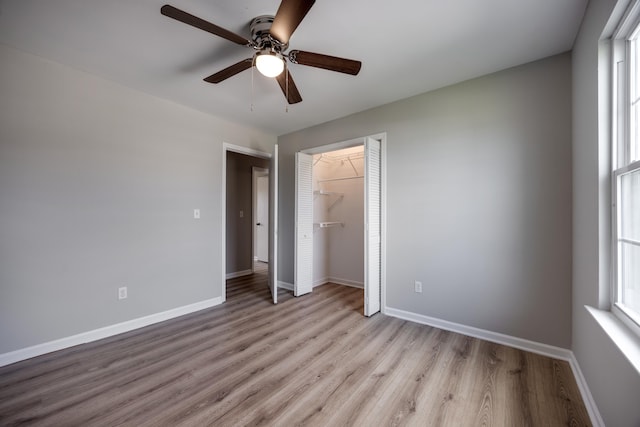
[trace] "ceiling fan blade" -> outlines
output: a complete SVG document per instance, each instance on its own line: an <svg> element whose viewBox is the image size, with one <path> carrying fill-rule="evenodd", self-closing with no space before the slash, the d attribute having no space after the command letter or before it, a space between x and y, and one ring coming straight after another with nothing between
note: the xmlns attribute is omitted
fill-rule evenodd
<svg viewBox="0 0 640 427"><path fill-rule="evenodd" d="M270 31L271 36L282 43L287 44L291 36L315 2L315 0L282 0L274 19Z"/></svg>
<svg viewBox="0 0 640 427"><path fill-rule="evenodd" d="M301 102L302 98L293 80L289 71L286 69L281 73L276 78L289 104L293 104Z"/></svg>
<svg viewBox="0 0 640 427"><path fill-rule="evenodd" d="M170 17L184 23L211 33L235 43L242 45L251 45L250 41L230 31L195 16L169 5L165 5L161 7L161 13L166 16Z"/></svg>
<svg viewBox="0 0 640 427"><path fill-rule="evenodd" d="M239 73L252 67L253 63L253 58L248 58L230 66L204 79L205 82L217 84Z"/></svg>
<svg viewBox="0 0 640 427"><path fill-rule="evenodd" d="M329 70L353 75L357 75L361 68L361 62L332 56L297 50L292 50L288 56L291 62L298 64L310 66Z"/></svg>

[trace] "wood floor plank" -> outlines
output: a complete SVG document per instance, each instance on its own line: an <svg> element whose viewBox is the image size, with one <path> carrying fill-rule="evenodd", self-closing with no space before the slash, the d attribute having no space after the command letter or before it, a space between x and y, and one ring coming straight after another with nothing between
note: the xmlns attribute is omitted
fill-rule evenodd
<svg viewBox="0 0 640 427"><path fill-rule="evenodd" d="M50 383L51 387L58 385L64 391L57 394L58 404L66 406L83 404L95 395L106 397L103 390L108 390L122 400L126 400L126 393L135 393L135 386L138 379L146 380L158 371L164 371L164 375L172 375L171 370L166 369L185 358L192 360L199 354L209 357L215 358L222 355L220 349L211 348L210 344L203 340L198 346L193 344L194 340L198 341L197 337L189 336L190 340L186 342L175 341L172 346L167 348L163 347L156 349L156 353L150 358L146 358L146 352L143 358L136 358L138 353L128 353L127 358L130 362L128 366L124 367L124 372L131 370L126 376L113 375L112 370L102 372L103 376L96 379L92 374L85 375L84 381L78 381L71 378L66 381L55 383ZM230 339L223 333L222 338L227 346L243 349L250 344L245 342L239 343ZM243 327L235 330L232 323L231 331L235 331L236 338L246 341L247 329ZM98 383L98 387L92 387L91 392L80 393L83 389L89 385ZM69 395L76 400L72 402L68 402L64 399ZM116 370L122 370L123 366L117 365L110 365ZM72 388L67 385L67 381L76 381ZM250 336L248 340L257 342L257 337ZM322 308L322 303L314 305L314 309ZM182 351L178 352L175 347L182 348ZM45 409L46 405L40 405L40 409ZM285 324L287 320L282 320L281 325ZM271 316L275 318L276 314L272 312ZM125 388L125 394L120 390ZM281 324L275 323L276 328Z"/></svg>
<svg viewBox="0 0 640 427"><path fill-rule="evenodd" d="M252 411L248 411L244 406L236 408L236 412L244 414L241 418L234 418L234 414L227 414L227 418L239 420L241 424L258 425L267 422L277 422L280 416L286 413L291 413L302 406L309 405L302 397L310 395L318 396L312 404L316 408L322 405L322 395L318 392L325 391L330 393L335 389L324 384L323 380L330 378L337 382L342 382L344 375L337 371L340 367L353 365L353 359L357 357L360 352L369 350L376 351L370 345L376 337L393 336L398 325L391 322L382 323L378 322L373 323L359 321L345 329L330 341L331 350L323 354L313 355L313 360L305 367L305 375L285 376L280 387L270 390L270 396ZM283 367L291 365L288 359ZM359 316L356 312L350 316Z"/></svg>
<svg viewBox="0 0 640 427"><path fill-rule="evenodd" d="M393 383L394 374L404 369L408 354L414 351L422 330L407 322L402 325L401 336L395 337L393 341L387 340L384 344L388 346L376 358L371 365L373 369L366 373L364 380L359 383L357 388L347 396L343 397L344 401L339 410L333 414L330 423L338 425L370 425L379 421L375 414L377 413L376 409L380 407L381 398Z"/></svg>
<svg viewBox="0 0 640 427"><path fill-rule="evenodd" d="M256 332L247 339L253 342L254 352L247 352L249 344L244 336L248 331L244 328L237 330L237 338L244 341L240 343L233 340L227 340L216 349L210 348L209 354L201 352L188 358L189 364L180 363L176 367L173 360L169 364L165 358L158 361L159 367L154 366L152 374L136 375L136 381L129 381L122 383L107 396L114 398L112 405L127 406L126 417L119 417L119 422L125 422L129 418L139 417L161 407L165 409L176 400L176 396L190 396L180 401L181 412L169 421L176 422L181 419L187 418L195 411L186 405L196 399L197 395L209 393L211 382L215 380L217 385L213 400L221 405L228 401L230 393L245 383L246 379L262 369L264 363L269 363L289 350L283 347L269 357L258 358L268 349L280 346L292 335L300 341L325 327L329 328L339 321L340 312L328 314L332 298L336 298L341 294L337 294L313 306L309 312L314 313L323 307L325 311L324 323L308 328L306 321L296 324L285 325L286 318L274 323L274 333L263 334L258 327L264 323L257 322ZM82 421L87 422L98 421L110 423L115 416L113 413L98 414ZM158 386L152 377L160 374L164 376L174 375L174 380ZM151 402L139 402L135 404L130 402L132 398L148 395L152 391L155 399ZM200 366L197 375L184 375L185 366ZM212 399L209 395L204 402L192 403L200 408ZM261 347L256 345L267 339L272 340ZM272 313L270 319L278 316ZM188 350L181 353L186 355Z"/></svg>
<svg viewBox="0 0 640 427"><path fill-rule="evenodd" d="M426 328L415 325L421 333L418 338L417 347L408 353L402 361L402 365L406 365L409 369L397 369L389 375L389 384L378 388L375 408L368 413L362 420L363 425L372 422L390 426L410 425L416 422L420 425L420 417L416 418L418 403L421 398L420 392L424 387L424 380L438 374L433 371L437 368L437 363L442 354L441 350L447 336L434 328Z"/></svg>
<svg viewBox="0 0 640 427"><path fill-rule="evenodd" d="M348 353L342 363L331 363L329 369L312 374L316 381L295 399L294 403L281 412L275 420L276 425L287 425L302 423L306 425L331 424L338 425L330 419L335 414L341 412L348 397L353 395L359 386L377 366L381 356L388 354L395 344L402 345L407 338L402 332L406 326L406 322L395 320L391 322L381 322L377 318L372 326L385 328L378 334L367 334L368 342L362 343L356 343L358 347L350 347Z"/></svg>
<svg viewBox="0 0 640 427"><path fill-rule="evenodd" d="M296 299L290 292L279 290L279 304L273 306L265 268L254 274L228 281L225 304L121 335L71 348L0 368L0 426L155 426L320 425L459 426L464 425L517 426L591 425L569 363L378 314L370 318L362 317L363 290L330 284L315 288L313 293Z"/></svg>
<svg viewBox="0 0 640 427"><path fill-rule="evenodd" d="M229 383L222 382L226 389L222 398L208 389L204 390L188 407L175 414L169 420L170 424L193 418L193 425L201 425L200 420L202 418L213 421L223 418L231 411L238 406L250 408L253 403L258 402L269 392L286 380L289 375L294 375L305 371L312 357L316 357L330 350L328 334L346 327L343 322L348 314L343 311L334 312L326 311L321 316L321 320L317 320L313 325L304 325L293 337L295 338L275 344L271 354L258 360L248 361L237 368L231 377ZM201 408L207 406L211 407L195 416L194 408ZM281 363L287 359L287 364Z"/></svg>

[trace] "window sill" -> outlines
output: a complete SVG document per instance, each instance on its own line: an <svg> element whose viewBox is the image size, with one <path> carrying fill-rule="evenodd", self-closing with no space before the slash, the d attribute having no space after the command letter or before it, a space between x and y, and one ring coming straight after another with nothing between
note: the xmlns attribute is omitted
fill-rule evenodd
<svg viewBox="0 0 640 427"><path fill-rule="evenodd" d="M628 328L625 324L609 311L597 309L589 306L584 306L625 356L640 375L640 337Z"/></svg>

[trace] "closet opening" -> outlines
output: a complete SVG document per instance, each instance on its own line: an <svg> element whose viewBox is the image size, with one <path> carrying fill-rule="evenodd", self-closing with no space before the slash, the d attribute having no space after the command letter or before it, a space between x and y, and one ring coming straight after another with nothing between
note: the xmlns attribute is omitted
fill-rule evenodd
<svg viewBox="0 0 640 427"><path fill-rule="evenodd" d="M328 283L332 283L364 289L364 145L314 155L312 171L313 179L313 287Z"/></svg>
<svg viewBox="0 0 640 427"><path fill-rule="evenodd" d="M364 315L370 316L380 311L382 306L383 234L383 155L384 134L377 138L364 138L320 147L296 153L296 216L294 282L294 295L300 296L313 291L314 287L330 283L364 289Z"/></svg>

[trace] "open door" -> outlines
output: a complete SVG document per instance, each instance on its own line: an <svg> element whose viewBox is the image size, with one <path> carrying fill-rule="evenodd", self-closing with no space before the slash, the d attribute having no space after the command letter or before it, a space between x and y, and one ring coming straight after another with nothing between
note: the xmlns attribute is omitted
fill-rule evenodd
<svg viewBox="0 0 640 427"><path fill-rule="evenodd" d="M371 316L380 311L381 291L381 218L380 208L381 204L381 168L380 141L370 138L366 138L365 143L365 265L365 303L364 312L365 316Z"/></svg>
<svg viewBox="0 0 640 427"><path fill-rule="evenodd" d="M267 169L252 167L254 200L253 207L253 259L260 262L269 263L269 234L270 226L269 217L271 213L269 199L269 173Z"/></svg>
<svg viewBox="0 0 640 427"><path fill-rule="evenodd" d="M296 155L296 181L295 230L295 250L294 273L294 296L300 296L311 292L313 285L312 271L313 261L313 189L312 185L313 173L313 156L298 152Z"/></svg>
<svg viewBox="0 0 640 427"><path fill-rule="evenodd" d="M274 304L277 304L278 284L277 274L278 262L277 256L278 252L278 145L274 145L274 152L271 161L270 171L269 175L270 189L269 193L270 197L269 208L270 212L269 219L271 234L270 232L269 263L269 277L270 287Z"/></svg>

